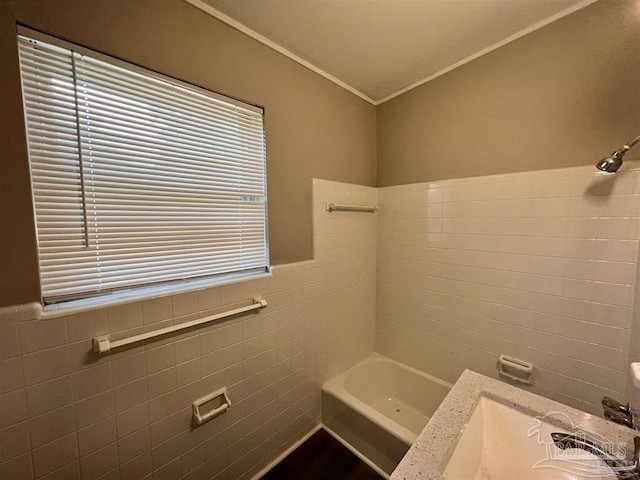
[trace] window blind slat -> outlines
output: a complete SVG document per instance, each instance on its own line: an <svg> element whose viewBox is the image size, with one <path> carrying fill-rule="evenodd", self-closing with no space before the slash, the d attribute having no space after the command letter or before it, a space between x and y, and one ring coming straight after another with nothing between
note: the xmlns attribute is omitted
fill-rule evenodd
<svg viewBox="0 0 640 480"><path fill-rule="evenodd" d="M147 122L162 125L161 121L164 120L168 123L173 123L175 119L179 119L179 124L185 129L190 128L214 131L221 138L226 138L235 142L239 141L233 134L239 132L248 136L255 133L256 123L242 122L229 123L227 117L197 117L190 111L179 110L175 108L167 108L167 106L157 102L141 104L141 97L131 95L132 100L126 101L126 91L121 90L109 92L99 90L95 84L83 88L81 96L90 96L93 104L105 117L114 119L123 118L121 106L130 107L127 113L137 118L139 122L143 123Z"/></svg>
<svg viewBox="0 0 640 480"><path fill-rule="evenodd" d="M217 262L203 265L200 259L206 252L197 252L195 258L182 258L176 255L165 259L165 263L159 264L151 259L146 262L140 258L117 260L94 267L93 265L84 270L80 269L72 275L68 274L64 277L72 281L82 281L93 282L89 275L96 271L101 272L104 276L101 285L103 287L110 282L119 282L127 279L142 278L149 272L157 272L163 276L163 280L172 276L177 279L185 277L180 273L198 271L201 275L203 271L210 272L227 272L229 265L243 263L242 269L249 267L257 268L264 259L262 254L247 255L247 261L238 262L237 251L229 251L227 255L223 255L216 251L209 260L215 259ZM48 273L47 266L43 266L43 278L47 278ZM123 265L131 265L131 270L123 269ZM53 275L58 276L54 270Z"/></svg>
<svg viewBox="0 0 640 480"><path fill-rule="evenodd" d="M207 95L200 89L191 89L137 68L125 69L119 61L110 62L73 52L62 44L37 41L23 35L19 37L22 78L39 247L42 291L45 304L125 289L236 273L263 272L269 267L266 228L266 170L263 117L253 106L244 107L235 100L226 102L217 94Z"/></svg>
<svg viewBox="0 0 640 480"><path fill-rule="evenodd" d="M164 153L173 155L177 157L183 156L183 152L204 156L206 159L211 151L203 146L196 144L179 144L168 139L164 142L154 141L150 139L145 141L139 135L115 135L115 131L108 134L103 133L99 128L88 131L83 124L82 131L82 135L89 141L99 147L118 150L124 148L121 146L126 145L133 150L138 148L144 151L153 151L160 148ZM219 155L224 155L224 157L233 159L240 157L246 159L250 158L251 151L243 152L235 151L229 147L223 147L217 146L215 152Z"/></svg>
<svg viewBox="0 0 640 480"><path fill-rule="evenodd" d="M181 162L173 156L150 149L143 150L131 148L129 152L103 148L99 146L92 146L92 156L97 161L106 159L103 154L107 152L110 164L117 164L122 167L135 168L139 166L146 168L154 168L158 164L166 165L167 168L179 168L186 169L186 165L211 173L220 172L225 172L234 167L246 173L256 172L253 161L237 161L226 156L221 156L212 150L208 156L192 155L188 152L182 152ZM49 150L56 148L68 148L64 146L52 145ZM78 154L77 149L73 152Z"/></svg>
<svg viewBox="0 0 640 480"><path fill-rule="evenodd" d="M163 100L162 104L169 108L173 107L186 110L192 109L193 118L199 118L209 122L212 118L228 118L232 124L241 124L246 123L261 124L260 114L255 116L255 112L230 103L221 101L184 88L154 79L116 67L111 66L100 68L105 63L85 57L82 67L82 78L87 79L93 79L97 84L102 81L104 87L109 88L119 87L130 91L132 95L124 95L124 97L132 99L145 98L150 101Z"/></svg>

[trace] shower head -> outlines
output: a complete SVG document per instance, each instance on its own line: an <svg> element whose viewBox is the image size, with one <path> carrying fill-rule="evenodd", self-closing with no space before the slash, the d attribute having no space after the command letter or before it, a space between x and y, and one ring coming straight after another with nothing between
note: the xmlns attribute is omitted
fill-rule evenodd
<svg viewBox="0 0 640 480"><path fill-rule="evenodd" d="M595 166L600 170L609 173L615 173L619 169L622 164L622 159L626 152L631 148L637 143L640 142L640 136L637 136L618 150L612 152L611 156L606 157L599 161Z"/></svg>
<svg viewBox="0 0 640 480"><path fill-rule="evenodd" d="M611 156L602 159L595 165L598 169L604 172L611 173L615 173L619 168L622 164L622 156L625 154L618 155L619 151L615 151Z"/></svg>

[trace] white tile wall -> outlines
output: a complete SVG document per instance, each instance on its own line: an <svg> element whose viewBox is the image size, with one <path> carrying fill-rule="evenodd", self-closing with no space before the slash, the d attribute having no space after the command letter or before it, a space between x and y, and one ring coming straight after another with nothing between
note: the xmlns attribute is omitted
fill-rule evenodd
<svg viewBox="0 0 640 480"><path fill-rule="evenodd" d="M638 166L628 162L617 175L600 174L591 166L379 188L377 298L377 351L453 382L466 367L496 377L496 361L501 352L535 363L535 392L594 413L601 413L600 400L604 394L624 399L638 247L638 224L640 189Z"/></svg>
<svg viewBox="0 0 640 480"><path fill-rule="evenodd" d="M281 453L320 422L320 387L329 376L333 376L373 351L375 331L375 301L376 215L323 211L326 201L376 202L376 189L316 180L314 184L314 261L275 267L273 278L157 299L50 320L32 320L9 313L0 316L0 478L129 479L200 479L233 480L250 478ZM98 359L91 351L91 337L110 332L116 339L245 305L256 295L266 297L270 306L259 312L161 338ZM227 413L196 429L191 428L191 401L226 384L233 404Z"/></svg>
<svg viewBox="0 0 640 480"><path fill-rule="evenodd" d="M308 286L298 293L305 299L320 298L317 308L323 308L319 305L328 301L326 307L331 313L326 318L329 361L328 378L333 377L374 351L375 337L376 289L377 213L345 212L326 212L326 202L353 204L377 204L377 189L335 182L314 180L314 256L320 266L315 273L316 284Z"/></svg>

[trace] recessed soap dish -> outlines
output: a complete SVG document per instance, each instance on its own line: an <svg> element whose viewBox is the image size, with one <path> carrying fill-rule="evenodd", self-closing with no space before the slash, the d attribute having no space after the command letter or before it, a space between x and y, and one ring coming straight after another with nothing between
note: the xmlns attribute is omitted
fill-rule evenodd
<svg viewBox="0 0 640 480"><path fill-rule="evenodd" d="M227 387L223 387L215 391L194 401L192 405L193 409L193 421L196 426L201 425L218 416L225 412L231 405L231 402L227 394ZM210 410L202 415L201 411L201 407L206 404L209 408L214 407Z"/></svg>
<svg viewBox="0 0 640 480"><path fill-rule="evenodd" d="M505 355L501 355L498 362L499 374L512 380L529 385L533 382L531 381L533 369L533 364L516 358Z"/></svg>

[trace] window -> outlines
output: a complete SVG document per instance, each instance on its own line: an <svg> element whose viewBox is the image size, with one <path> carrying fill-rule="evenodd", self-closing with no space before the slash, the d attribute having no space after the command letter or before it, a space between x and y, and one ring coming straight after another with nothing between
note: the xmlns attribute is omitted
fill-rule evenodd
<svg viewBox="0 0 640 480"><path fill-rule="evenodd" d="M264 273L269 271L266 217L266 161L262 109L23 28L19 33L20 62L36 220L43 303L47 305L117 292L197 280L225 279Z"/></svg>

